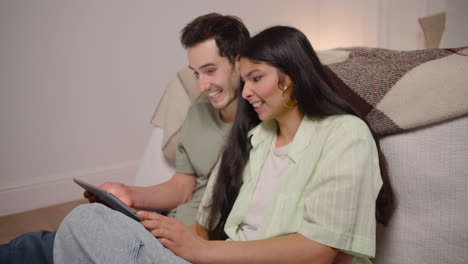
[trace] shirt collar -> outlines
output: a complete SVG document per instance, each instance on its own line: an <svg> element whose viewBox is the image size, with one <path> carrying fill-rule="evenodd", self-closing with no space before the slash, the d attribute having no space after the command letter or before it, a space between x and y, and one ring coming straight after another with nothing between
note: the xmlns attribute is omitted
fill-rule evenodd
<svg viewBox="0 0 468 264"><path fill-rule="evenodd" d="M314 132L318 118L314 117L310 117L304 116L291 144L288 152L288 156L294 164L300 156L300 155L307 147L310 143L313 137L311 136ZM250 130L248 134L249 140L253 150L264 144L270 144L273 139L278 127L277 122L273 120L269 120L267 121L263 121L258 125L251 130Z"/></svg>

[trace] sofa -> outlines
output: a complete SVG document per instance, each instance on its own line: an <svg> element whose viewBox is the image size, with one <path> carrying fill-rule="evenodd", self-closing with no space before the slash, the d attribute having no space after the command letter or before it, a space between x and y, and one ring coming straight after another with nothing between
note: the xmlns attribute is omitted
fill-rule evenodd
<svg viewBox="0 0 468 264"><path fill-rule="evenodd" d="M371 126L380 136L382 150L387 159L390 176L397 198L397 209L388 227L379 226L377 236L378 240L376 257L372 262L381 264L406 263L467 263L468 257L468 175L468 47L453 49L432 49L413 51L396 51L372 48L351 48L317 52L328 74L341 93L367 120ZM184 119L184 115L189 106L201 97L190 72L184 69L179 72L176 79L170 83L152 119L154 125L165 128L161 146L167 160L173 160L178 130ZM170 103L176 99L178 104Z"/></svg>
<svg viewBox="0 0 468 264"><path fill-rule="evenodd" d="M327 65L328 72L342 94L364 115L371 126L381 137L380 141L382 150L387 159L390 177L397 199L397 206L394 216L387 227L378 226L376 258L372 262L381 264L412 263L467 263L468 233L468 135L468 64L467 47L456 49L431 49L412 51L398 51L364 48L345 49L351 53L346 61Z"/></svg>
<svg viewBox="0 0 468 264"><path fill-rule="evenodd" d="M388 227L378 226L376 258L371 261L378 264L425 263L468 263L468 73L468 41L456 36L454 42L450 43L450 35L443 32L450 29L450 25L455 24L446 13L420 19L426 42L426 49L410 51L400 51L363 47L345 48L318 52L320 59L325 66L326 72L338 88L341 95L349 101L367 120L372 128L380 137L381 148L387 159L390 177L397 199L397 209ZM169 84L152 119L152 124L159 128L151 139L156 142L158 149L147 150L142 167L148 169L162 148L170 172L173 162L178 132L189 106L201 98L191 72L187 68L177 72L177 77ZM165 178L149 182L141 179L148 178L149 173L143 169L137 177L137 183L153 184Z"/></svg>
<svg viewBox="0 0 468 264"><path fill-rule="evenodd" d="M381 147L388 161L390 175L398 200L398 206L394 216L388 227L377 226L377 253L373 263L389 264L398 263L468 263L468 137L468 116L464 110L458 115L435 121L404 131L381 137ZM468 45L468 15L468 2L463 0L447 0L445 12L438 13L418 19L424 36L426 49L435 49L464 46ZM466 107L468 96L468 69L464 66L446 65L447 72L438 71L427 74L439 74L443 82L438 84L447 93L453 93L453 87L457 87L462 91L464 97L459 103ZM442 97L426 115L430 116L441 107L448 107L454 102ZM463 76L448 76L458 70ZM423 85L417 82L413 85ZM406 115L403 111L400 115Z"/></svg>

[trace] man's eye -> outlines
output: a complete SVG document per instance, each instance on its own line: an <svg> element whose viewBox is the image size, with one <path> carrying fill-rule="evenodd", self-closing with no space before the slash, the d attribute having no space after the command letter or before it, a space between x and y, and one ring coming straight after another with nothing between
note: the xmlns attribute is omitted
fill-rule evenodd
<svg viewBox="0 0 468 264"><path fill-rule="evenodd" d="M216 72L216 68L210 68L206 70L207 75L208 74L211 74L215 72Z"/></svg>
<svg viewBox="0 0 468 264"><path fill-rule="evenodd" d="M197 72L195 72L193 73L196 79L200 78L199 77L199 73Z"/></svg>

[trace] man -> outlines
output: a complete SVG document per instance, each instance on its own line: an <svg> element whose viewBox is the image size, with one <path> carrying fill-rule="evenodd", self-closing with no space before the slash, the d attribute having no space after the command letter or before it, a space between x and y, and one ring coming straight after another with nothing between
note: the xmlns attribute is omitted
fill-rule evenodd
<svg viewBox="0 0 468 264"><path fill-rule="evenodd" d="M249 34L246 28L237 18L215 14L209 14L197 18L189 24L182 30L181 41L188 52L189 67L194 73L199 89L210 99L193 105L189 110L181 131L176 152L176 173L167 182L149 187L132 187L119 183L108 182L100 186L111 192L131 207L160 211L170 211L168 215L182 221L187 225L194 224L195 216L210 172L221 153L221 148L234 120L237 104L237 92L240 86L240 78L238 68L237 56L242 46L249 39Z"/></svg>
<svg viewBox="0 0 468 264"><path fill-rule="evenodd" d="M170 180L161 184L148 187L135 187L113 182L104 183L100 186L112 193L131 207L161 211L169 211L169 215L190 225L195 221L195 216L205 188L209 173L216 162L235 116L237 105L238 90L241 84L238 68L237 56L245 42L249 39L249 32L238 18L212 13L197 18L187 25L181 32L181 42L188 52L189 68L193 70L199 88L210 99L193 105L189 110L181 131L176 153L176 172ZM42 231L23 235L0 247L0 263L52 263L52 255L55 232ZM94 196L88 199L95 200Z"/></svg>

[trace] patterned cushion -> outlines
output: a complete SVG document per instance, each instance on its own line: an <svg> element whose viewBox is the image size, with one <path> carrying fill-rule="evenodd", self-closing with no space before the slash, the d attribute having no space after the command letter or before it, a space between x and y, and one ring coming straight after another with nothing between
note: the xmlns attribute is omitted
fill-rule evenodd
<svg viewBox="0 0 468 264"><path fill-rule="evenodd" d="M373 130L380 135L387 135L431 124L458 117L468 113L468 105L466 101L468 94L467 86L468 82L468 47L450 49L432 49L408 51L403 51L373 48L350 48L345 50L350 51L347 60L326 65L325 70L341 95L353 105L369 123Z"/></svg>

